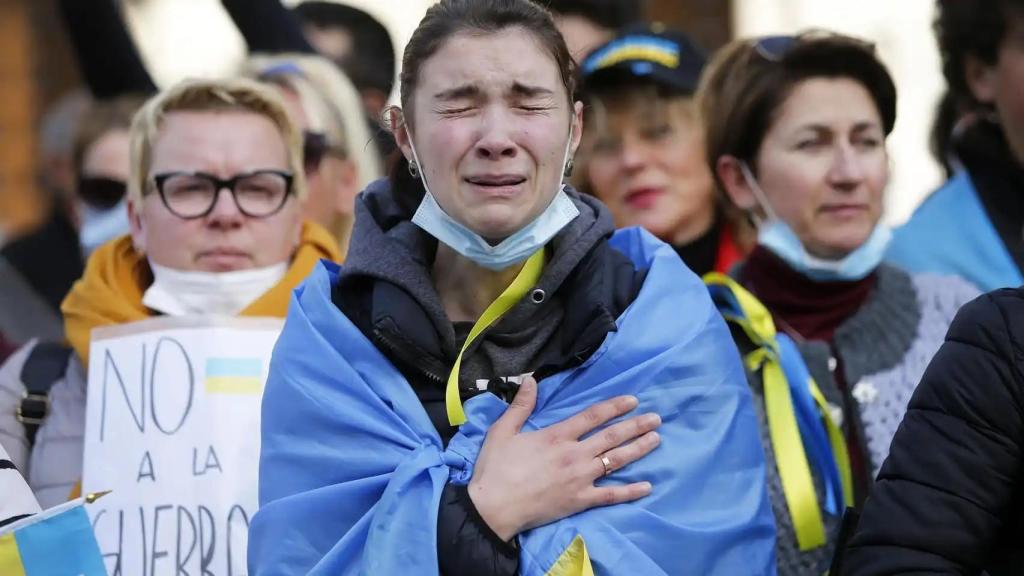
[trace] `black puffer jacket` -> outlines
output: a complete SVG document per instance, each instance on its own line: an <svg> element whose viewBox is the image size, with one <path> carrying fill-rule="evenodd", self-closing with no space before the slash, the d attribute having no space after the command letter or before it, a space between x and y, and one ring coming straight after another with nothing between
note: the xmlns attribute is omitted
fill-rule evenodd
<svg viewBox="0 0 1024 576"><path fill-rule="evenodd" d="M849 546L841 573L857 576L921 573L978 574L985 571L992 576L1024 574L1024 289L1003 289L985 295L964 306L951 326L946 341L929 366L912 399L872 493L866 503L857 531Z"/></svg>

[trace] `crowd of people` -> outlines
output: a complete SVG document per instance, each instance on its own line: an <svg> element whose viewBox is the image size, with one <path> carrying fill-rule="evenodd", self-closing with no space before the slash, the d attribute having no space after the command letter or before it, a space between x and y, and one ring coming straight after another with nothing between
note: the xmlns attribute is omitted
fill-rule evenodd
<svg viewBox="0 0 1024 576"><path fill-rule="evenodd" d="M249 574L341 573L479 575L690 574L877 575L902 573L1019 574L1024 568L1020 499L1024 485L1024 330L1024 1L937 0L936 31L947 87L935 124L933 149L950 174L902 226L890 230L882 213L892 165L886 141L897 122L897 86L870 41L824 30L734 40L710 54L679 31L646 20L632 0L441 0L428 9L398 60L386 28L363 11L331 2L307 1L289 10L277 0L222 0L251 51L232 78L184 80L158 90L112 0L59 0L86 87L56 103L41 123L40 180L54 206L43 227L0 248L0 527L81 494L92 330L159 317L269 317L286 319L266 375L259 446L259 507L248 529Z"/></svg>

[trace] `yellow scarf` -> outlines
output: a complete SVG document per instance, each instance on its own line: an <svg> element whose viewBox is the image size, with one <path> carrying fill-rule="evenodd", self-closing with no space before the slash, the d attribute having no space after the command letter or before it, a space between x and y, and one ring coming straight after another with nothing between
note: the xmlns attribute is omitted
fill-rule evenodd
<svg viewBox="0 0 1024 576"><path fill-rule="evenodd" d="M152 273L145 257L134 249L129 235L100 246L90 257L84 275L73 287L61 307L64 316L66 337L83 363L87 367L90 336L93 328L137 321L153 316L154 312L143 305L142 300L145 291L153 281ZM305 222L303 227L299 246L283 279L241 312L241 316L258 316L285 317L292 290L309 274L320 259L339 261L341 257L337 242L325 229L311 222Z"/></svg>

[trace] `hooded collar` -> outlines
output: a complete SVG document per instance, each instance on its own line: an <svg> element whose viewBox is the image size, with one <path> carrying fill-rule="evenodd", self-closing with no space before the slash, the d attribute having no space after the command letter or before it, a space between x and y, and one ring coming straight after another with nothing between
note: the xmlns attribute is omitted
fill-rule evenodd
<svg viewBox="0 0 1024 576"><path fill-rule="evenodd" d="M133 248L130 236L123 236L100 247L90 257L83 276L72 288L61 309L64 315L66 336L84 364L88 363L90 335L93 328L136 321L157 315L143 304L143 295L154 279L146 257ZM321 259L338 260L340 255L336 242L326 230L310 221L303 224L299 245L283 279L241 312L241 316L262 316L285 317L292 290L303 280Z"/></svg>
<svg viewBox="0 0 1024 576"><path fill-rule="evenodd" d="M340 281L344 283L362 276L385 281L374 299L379 302L397 288L412 297L414 305L431 325L436 333L436 338L418 338L416 343L438 357L453 356L457 349L455 331L444 309L431 277L431 271L438 241L410 221L412 214L398 201L387 180L378 180L359 196L356 203L356 221L346 261L340 271ZM611 236L614 226L610 213L600 202L567 187L566 192L581 213L548 243L552 254L536 287L548 294L554 293L595 245ZM505 326L515 326L527 321L534 309L522 301L501 319ZM413 309L392 316L416 314Z"/></svg>

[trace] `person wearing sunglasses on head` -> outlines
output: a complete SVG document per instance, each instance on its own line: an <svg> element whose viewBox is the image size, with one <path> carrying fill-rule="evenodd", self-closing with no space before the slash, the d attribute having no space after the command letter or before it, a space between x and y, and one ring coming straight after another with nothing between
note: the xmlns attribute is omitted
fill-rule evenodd
<svg viewBox="0 0 1024 576"><path fill-rule="evenodd" d="M780 574L820 575L828 570L843 509L864 501L928 360L936 352L957 309L978 292L959 277L917 276L881 262L891 234L881 219L890 163L885 142L896 121L896 92L893 80L869 43L837 34L818 32L798 35L737 40L723 48L710 63L697 93L706 134L708 164L725 199L748 216L756 228L756 246L731 278L719 275L708 278L715 300L732 327L762 412L762 436L769 461L767 481L778 528L777 554Z"/></svg>
<svg viewBox="0 0 1024 576"><path fill-rule="evenodd" d="M302 54L252 56L245 64L242 74L271 86L281 94L292 120L303 133L303 163L309 194L305 206L305 215L331 231L339 243L343 255L346 251L354 217L355 195L384 173L376 149L371 144L372 136L364 120L358 92L346 76L329 61L319 56Z"/></svg>
<svg viewBox="0 0 1024 576"><path fill-rule="evenodd" d="M32 446L27 468L29 481L44 507L65 500L81 474L86 380L90 332L100 326L126 323L159 315L285 316L291 292L321 258L338 259L338 245L323 228L302 218L306 190L299 135L279 98L269 88L248 80L184 81L151 98L135 117L130 132L131 162L126 201L130 233L105 244L92 253L85 272L62 305L66 336L74 351L66 365L53 374L48 404L32 407L36 420L31 427L14 420L14 411L0 413L0 430L7 431L21 448ZM15 373L4 371L5 379L37 374L29 369ZM34 384L26 381L17 385L30 389Z"/></svg>

